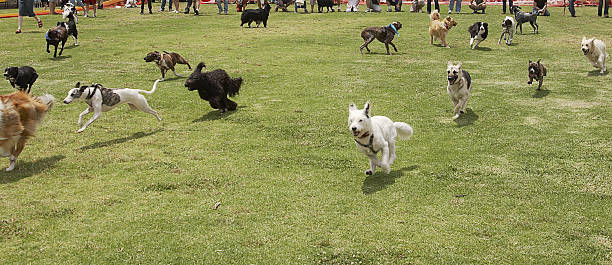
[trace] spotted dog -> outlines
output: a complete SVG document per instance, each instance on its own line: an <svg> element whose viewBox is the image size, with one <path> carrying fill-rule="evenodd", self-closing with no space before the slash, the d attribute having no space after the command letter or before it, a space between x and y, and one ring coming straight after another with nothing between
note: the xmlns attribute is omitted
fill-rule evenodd
<svg viewBox="0 0 612 265"><path fill-rule="evenodd" d="M161 80L156 80L151 91L136 89L126 89L128 88L116 89L106 88L99 84L93 84L90 86L80 86L80 82L76 83L75 87L69 91L67 96L64 100L64 104L68 104L75 100L80 99L85 100L89 107L79 115L78 123L80 128L77 132L79 133L85 130L89 124L90 124L100 117L102 113L111 110L124 103L127 103L132 110L139 110L154 115L158 120L162 121L157 112L150 107L145 97L139 93L153 94L155 91L158 84ZM94 112L94 116L81 127L83 116L90 112Z"/></svg>

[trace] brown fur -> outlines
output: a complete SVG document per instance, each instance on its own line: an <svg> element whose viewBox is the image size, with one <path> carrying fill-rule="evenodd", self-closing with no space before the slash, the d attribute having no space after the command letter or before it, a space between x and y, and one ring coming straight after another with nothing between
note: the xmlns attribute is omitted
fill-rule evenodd
<svg viewBox="0 0 612 265"><path fill-rule="evenodd" d="M61 56L63 52L66 41L67 41L68 35L67 29L64 26L64 24L60 24L61 22L57 26L49 29L46 34L47 49L46 52L50 54L49 46L52 45L55 47L54 57L57 57L57 52L58 46L61 41L61 49L59 55Z"/></svg>
<svg viewBox="0 0 612 265"><path fill-rule="evenodd" d="M162 79L165 79L165 75L168 70L175 72L174 66L177 64L186 64L190 70L192 69L190 65L182 56L177 53L164 51L163 54L158 52L159 51L155 51L147 54L147 56L143 59L147 62L154 61L160 69L162 74Z"/></svg>
<svg viewBox="0 0 612 265"><path fill-rule="evenodd" d="M360 48L360 51L363 55L363 48L366 48L369 53L370 51L367 44L371 43L374 39L378 39L381 42L385 44L387 55L390 55L389 44L394 48L395 52L398 52L397 48L392 42L393 38L394 40L395 32L388 26L383 27L368 27L364 29L361 33L361 35L364 41ZM399 22L393 22L393 24L398 32L403 25Z"/></svg>
<svg viewBox="0 0 612 265"><path fill-rule="evenodd" d="M52 102L52 101L45 105L39 98L33 97L22 91L18 91L14 93L6 95L0 95L0 99L5 107L1 110L2 122L0 125L0 152L4 155L10 155L11 163L7 171L12 170L18 157L22 151L28 139L35 134L38 124L42 121Z"/></svg>
<svg viewBox="0 0 612 265"><path fill-rule="evenodd" d="M543 82L543 77L547 75L547 70L545 66L539 62L541 61L539 60L536 62L531 62L533 61L529 60L528 70L529 70L534 67L535 71L533 74L530 70L529 72L529 79L528 84L532 84L533 80L534 79L538 81L539 82L538 87L537 89L540 90L542 86Z"/></svg>
<svg viewBox="0 0 612 265"><path fill-rule="evenodd" d="M442 45L448 48L450 48L446 41L446 37L450 29L458 24L454 19L449 16L442 20L440 20L440 16L436 9L430 16L431 19L429 27L430 39L430 44L434 45L433 44L434 37L439 39L442 41Z"/></svg>

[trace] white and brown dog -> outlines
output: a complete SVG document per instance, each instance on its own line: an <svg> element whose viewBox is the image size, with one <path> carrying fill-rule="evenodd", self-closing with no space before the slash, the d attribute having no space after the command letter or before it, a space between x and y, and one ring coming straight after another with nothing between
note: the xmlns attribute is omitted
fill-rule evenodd
<svg viewBox="0 0 612 265"><path fill-rule="evenodd" d="M510 16L506 16L502 23L502 33L498 42L499 46L503 38L505 41L506 45L510 46L513 39L513 35L515 31L516 23L514 19Z"/></svg>
<svg viewBox="0 0 612 265"><path fill-rule="evenodd" d="M368 101L362 110L358 109L352 102L349 106L349 115L348 119L349 129L353 134L357 149L364 153L369 158L370 164L370 168L364 172L367 175L372 175L376 167L380 166L387 174L390 173L390 167L396 158L395 149L395 138L399 135L400 139L408 139L413 135L413 130L411 126L403 122L394 122L386 116L376 116L370 117L370 104ZM378 151L382 153L380 161L377 155Z"/></svg>
<svg viewBox="0 0 612 265"><path fill-rule="evenodd" d="M28 139L34 136L38 125L41 123L45 115L52 106L54 99L49 93L39 97L34 97L23 91L19 91L14 93L0 96L0 156L6 157L10 157L10 164L6 171L10 171L14 169L18 157L23 150Z"/></svg>
<svg viewBox="0 0 612 265"><path fill-rule="evenodd" d="M581 45L581 49L583 53L587 58L592 65L596 68L600 68L601 69L600 73L602 74L606 72L606 67L605 63L607 58L609 58L609 54L606 51L606 46L604 42L598 39L592 38L587 40L586 37L583 37Z"/></svg>
<svg viewBox="0 0 612 265"><path fill-rule="evenodd" d="M157 51L155 51L147 54L144 59L146 62L150 62L154 61L161 70L162 77L161 81L165 81L165 75L168 70L172 70L177 77L182 77L175 70L174 66L177 64L186 64L190 70L192 69L190 65L182 56L177 53L163 51L163 55Z"/></svg>
<svg viewBox="0 0 612 265"><path fill-rule="evenodd" d="M449 60L447 67L447 78L448 82L447 91L453 103L454 107L454 113L453 120L459 117L461 113L465 113L466 107L467 102L470 96L472 85L471 78L468 72L462 69L462 62L458 62L455 66Z"/></svg>
<svg viewBox="0 0 612 265"><path fill-rule="evenodd" d="M158 84L161 80L156 80L151 91L136 89L129 89L125 88L121 89L114 89L106 88L99 84L93 84L90 86L80 86L80 82L76 83L75 87L69 91L67 96L64 100L64 104L68 104L75 100L80 99L85 100L89 107L79 115L78 123L80 128L77 132L79 133L85 130L89 124L90 124L100 117L102 113L111 110L124 103L127 103L132 110L139 110L151 114L161 121L161 118L159 117L157 112L150 107L145 97L139 93L153 94L155 91ZM83 116L90 112L94 112L94 116L81 127Z"/></svg>

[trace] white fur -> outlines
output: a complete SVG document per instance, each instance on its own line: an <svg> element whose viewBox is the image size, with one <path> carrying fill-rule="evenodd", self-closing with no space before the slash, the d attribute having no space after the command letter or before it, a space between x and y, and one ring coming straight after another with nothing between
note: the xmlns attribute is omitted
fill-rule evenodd
<svg viewBox="0 0 612 265"><path fill-rule="evenodd" d="M600 73L602 74L607 71L605 63L607 58L609 58L609 54L606 51L606 46L604 42L598 39L592 38L587 40L586 37L583 37L581 45L581 49L589 61L595 68L599 68L601 69Z"/></svg>
<svg viewBox="0 0 612 265"><path fill-rule="evenodd" d="M399 135L400 139L408 139L413 135L413 130L411 126L402 122L395 122L384 116L375 116L370 118L370 103L366 102L363 110L358 109L354 104L350 104L349 109L349 115L348 119L349 129L353 134L356 144L357 149L364 153L369 158L370 164L370 168L364 173L368 175L372 175L376 167L380 166L387 174L390 173L390 167L396 158L395 149L395 138ZM358 142L364 145L369 145L370 135L374 135L372 144L372 148L377 152L381 151L381 160L378 159L377 154L371 151L369 147L365 147L357 143Z"/></svg>
<svg viewBox="0 0 612 265"><path fill-rule="evenodd" d="M102 95L100 91L96 90L94 95L89 99L87 101L89 107L79 115L78 123L80 128L77 132L79 133L85 130L89 124L90 124L100 117L102 113L113 109L121 104L126 103L134 110L139 110L154 115L161 122L161 118L158 116L157 112L150 107L146 99L141 93L151 94L154 93L158 84L162 80L156 80L151 91L136 89L130 89L126 88L120 89L115 89L112 91L120 96L120 102L112 106L102 105ZM76 98L72 96L74 91L78 91L80 88L73 88L68 92L68 96L64 99L64 103L68 104L77 99L84 99L95 88L90 86L82 93L80 97ZM93 117L89 120L81 128L83 116L93 111L94 113Z"/></svg>
<svg viewBox="0 0 612 265"><path fill-rule="evenodd" d="M506 45L510 45L513 39L513 35L516 29L516 23L513 17L509 16L506 16L503 22L502 27L502 34L498 42L498 46L501 42L502 38L506 41ZM507 29L503 27L503 25L507 20L511 21L511 27Z"/></svg>

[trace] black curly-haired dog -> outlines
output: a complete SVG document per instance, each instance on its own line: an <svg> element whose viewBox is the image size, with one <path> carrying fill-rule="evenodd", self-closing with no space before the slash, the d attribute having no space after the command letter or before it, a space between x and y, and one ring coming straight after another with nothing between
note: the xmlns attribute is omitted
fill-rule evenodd
<svg viewBox="0 0 612 265"><path fill-rule="evenodd" d="M263 22L264 28L267 27L267 22L269 15L270 10L271 8L269 4L267 3L266 2L264 8L244 10L241 16L241 20L242 22L240 26L243 27L243 26L246 22L250 28L252 26L250 26L252 22L256 22L258 28L261 22Z"/></svg>
<svg viewBox="0 0 612 265"><path fill-rule="evenodd" d="M31 88L34 83L37 79L38 75L35 70L35 69L29 66L22 66L20 67L7 67L4 74L5 78L9 81L13 88L15 88L17 84L17 89L25 92L30 93Z"/></svg>
<svg viewBox="0 0 612 265"><path fill-rule="evenodd" d="M335 4L333 0L317 0L318 10L319 13L323 13L322 12L325 7L327 8L327 12L329 12L331 8L331 12L334 12L334 6Z"/></svg>
<svg viewBox="0 0 612 265"><path fill-rule="evenodd" d="M215 109L219 109L221 113L228 111L234 111L237 107L237 103L229 99L228 96L232 97L239 94L239 90L243 80L241 77L235 78L230 78L226 71L221 69L217 69L209 72L202 72L202 69L206 67L204 63L200 62L194 71L185 82L185 87L187 87L189 91L197 90L201 99L208 101L211 107Z"/></svg>

